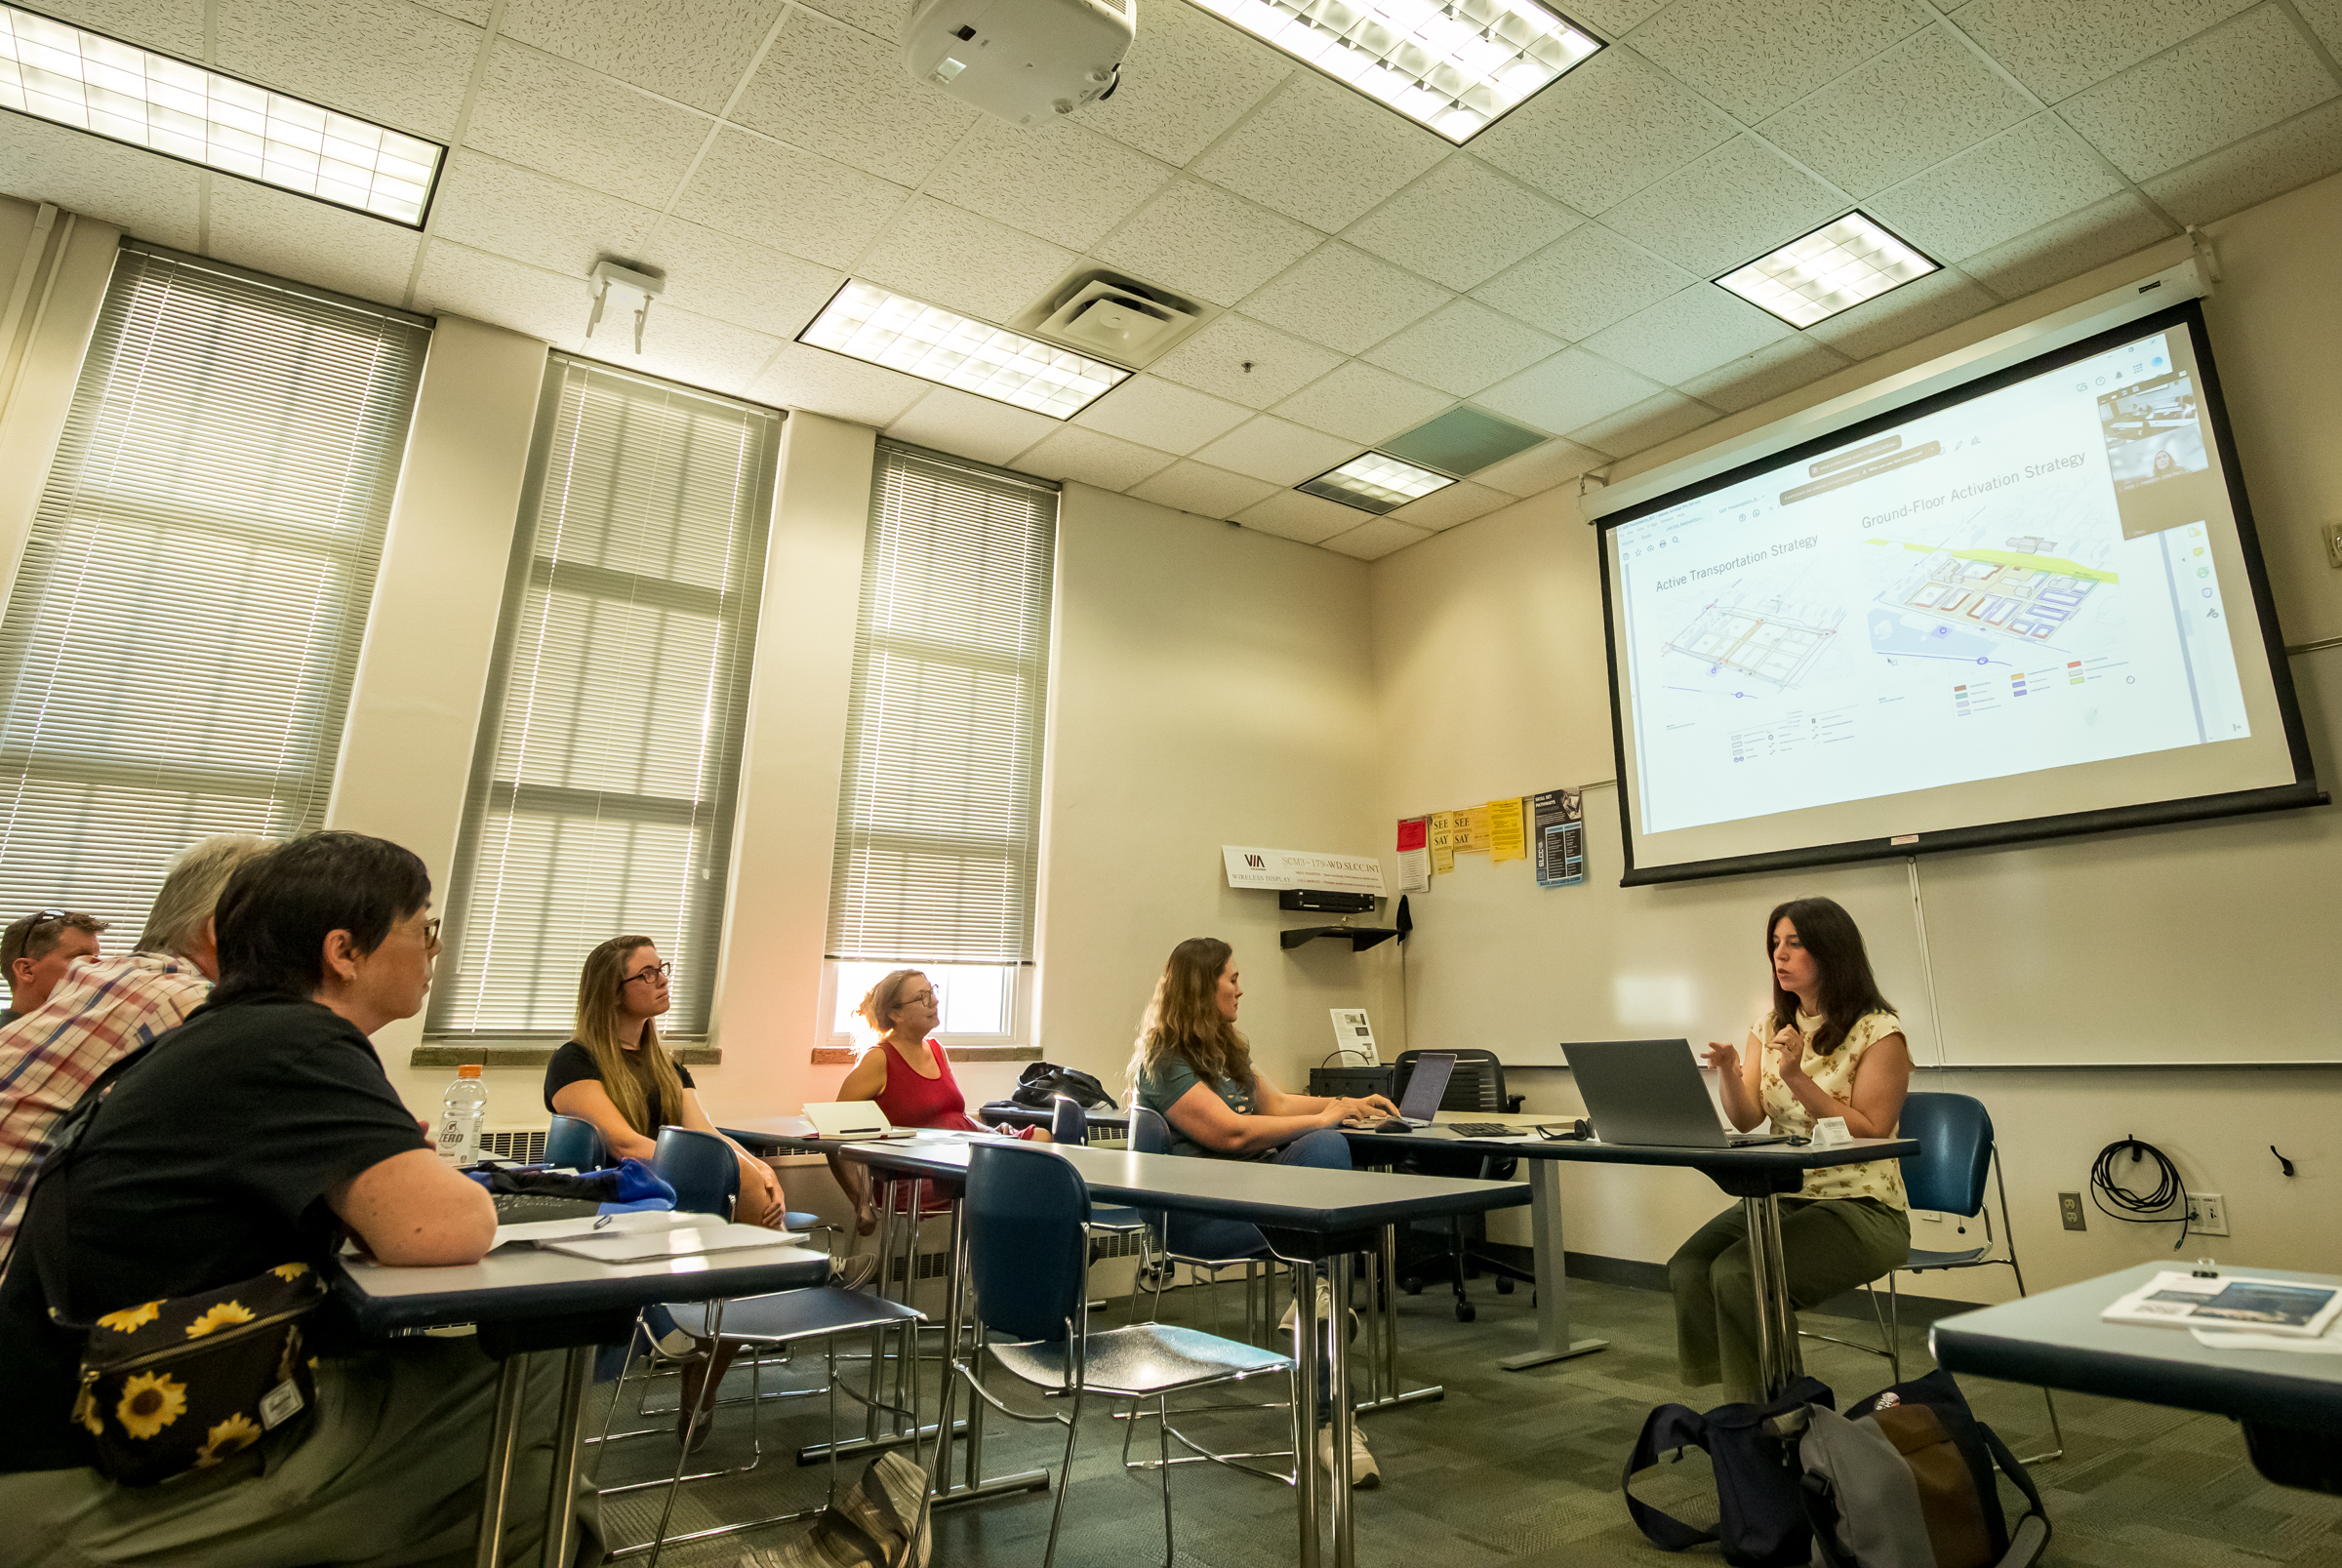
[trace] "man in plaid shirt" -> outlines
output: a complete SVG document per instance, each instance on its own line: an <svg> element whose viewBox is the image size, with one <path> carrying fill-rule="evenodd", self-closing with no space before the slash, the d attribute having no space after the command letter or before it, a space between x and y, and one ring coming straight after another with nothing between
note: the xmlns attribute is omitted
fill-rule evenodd
<svg viewBox="0 0 2342 1568"><path fill-rule="evenodd" d="M9 1251L51 1129L108 1066L182 1021L207 998L219 969L212 912L232 871L269 845L246 835L220 835L201 841L182 854L166 877L136 948L126 955L76 960L45 1003L0 1029L0 1256Z"/></svg>

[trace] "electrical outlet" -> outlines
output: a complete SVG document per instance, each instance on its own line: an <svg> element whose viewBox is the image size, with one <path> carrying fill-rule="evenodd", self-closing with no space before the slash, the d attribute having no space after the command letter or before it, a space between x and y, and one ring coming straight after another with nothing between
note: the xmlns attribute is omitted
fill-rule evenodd
<svg viewBox="0 0 2342 1568"><path fill-rule="evenodd" d="M2187 1196L2189 1212L2189 1228L2192 1233L2222 1236L2230 1234L2222 1196L2216 1193L2189 1192Z"/></svg>
<svg viewBox="0 0 2342 1568"><path fill-rule="evenodd" d="M2069 1230L2081 1231L2086 1229L2086 1219L2080 1192L2062 1192L2058 1194L2063 1227Z"/></svg>

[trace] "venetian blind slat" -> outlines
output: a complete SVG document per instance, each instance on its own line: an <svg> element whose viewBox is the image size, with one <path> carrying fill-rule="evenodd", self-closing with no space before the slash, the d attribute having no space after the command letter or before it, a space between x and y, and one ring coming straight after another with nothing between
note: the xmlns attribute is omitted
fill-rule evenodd
<svg viewBox="0 0 2342 1568"><path fill-rule="evenodd" d="M587 950L615 934L647 934L678 970L666 1034L704 1036L708 1022L777 454L780 416L765 410L556 354L551 356L460 841L447 942L426 1030L443 1038L564 1038L572 1027L579 972Z"/></svg>
<svg viewBox="0 0 2342 1568"><path fill-rule="evenodd" d="M118 259L0 627L0 909L74 906L117 922L116 944L134 939L171 858L197 838L226 830L280 837L321 825L429 334L423 320L158 249L126 245Z"/></svg>
<svg viewBox="0 0 2342 1568"><path fill-rule="evenodd" d="M832 876L828 950L833 960L1002 964L1031 961L1037 874L1038 801L1058 499L1054 486L893 443L880 442L867 545Z"/></svg>

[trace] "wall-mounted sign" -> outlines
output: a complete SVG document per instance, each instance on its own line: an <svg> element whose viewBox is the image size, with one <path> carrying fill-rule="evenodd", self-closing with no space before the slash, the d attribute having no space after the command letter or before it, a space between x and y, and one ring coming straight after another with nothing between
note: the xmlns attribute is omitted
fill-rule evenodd
<svg viewBox="0 0 2342 1568"><path fill-rule="evenodd" d="M1230 887L1274 890L1303 889L1386 896L1386 888L1382 864L1377 856L1295 851L1226 845L1222 846Z"/></svg>

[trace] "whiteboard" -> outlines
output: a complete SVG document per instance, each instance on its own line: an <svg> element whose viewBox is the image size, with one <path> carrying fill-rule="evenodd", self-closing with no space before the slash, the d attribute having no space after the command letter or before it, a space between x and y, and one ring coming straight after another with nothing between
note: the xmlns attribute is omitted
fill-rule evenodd
<svg viewBox="0 0 2342 1568"><path fill-rule="evenodd" d="M2077 839L1918 858L1917 905L1910 865L1903 861L1621 889L1617 801L1606 787L1586 795L1589 882L1578 888L1540 889L1523 865L1466 855L1413 905L1417 931L1405 946L1408 1046L1480 1045L1512 1066L1563 1066L1562 1040L1678 1036L1738 1041L1770 996L1762 931L1770 907L1791 898L1822 894L1842 904L1862 927L1881 989L1902 1015L1916 1063L1958 1066L2342 1064L2342 808L2325 807ZM2290 660L2320 781L2342 779L2333 744L2342 728L2342 647Z"/></svg>

